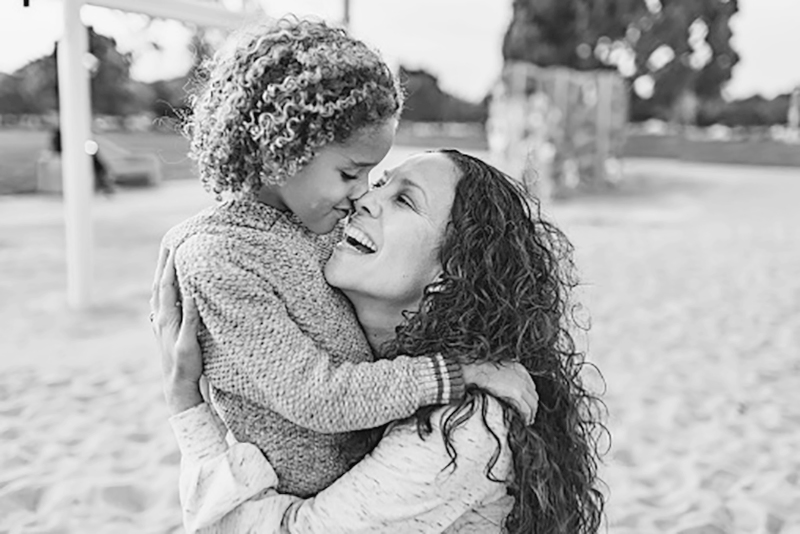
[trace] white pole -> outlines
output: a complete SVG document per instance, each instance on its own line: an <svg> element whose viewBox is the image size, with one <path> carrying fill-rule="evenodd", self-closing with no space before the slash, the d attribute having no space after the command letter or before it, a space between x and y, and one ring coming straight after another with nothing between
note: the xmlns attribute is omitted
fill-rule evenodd
<svg viewBox="0 0 800 534"><path fill-rule="evenodd" d="M218 27L232 29L237 29L244 25L251 16L245 13L230 11L218 4L193 0L86 0L86 3L101 7L145 14L153 17L178 20L192 23L202 26Z"/></svg>
<svg viewBox="0 0 800 534"><path fill-rule="evenodd" d="M350 6L351 8L350 0L344 0L343 7L343 26L350 32L351 13Z"/></svg>
<svg viewBox="0 0 800 534"><path fill-rule="evenodd" d="M88 308L91 302L91 288L93 257L92 217L91 213L94 179L92 162L87 152L87 144L91 139L91 117L89 72L85 62L88 52L88 33L80 18L80 11L84 0L63 0L64 33L58 47L58 61L60 126L62 146L62 171L66 237L67 282L68 302L71 308L78 310Z"/></svg>

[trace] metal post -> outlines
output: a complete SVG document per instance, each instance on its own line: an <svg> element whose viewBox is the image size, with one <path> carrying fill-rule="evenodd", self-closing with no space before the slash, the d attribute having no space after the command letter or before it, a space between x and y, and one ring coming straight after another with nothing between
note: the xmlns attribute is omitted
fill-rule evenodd
<svg viewBox="0 0 800 534"><path fill-rule="evenodd" d="M346 29L350 30L350 0L343 0L343 25Z"/></svg>
<svg viewBox="0 0 800 534"><path fill-rule="evenodd" d="M594 168L594 174L591 178L593 187L608 185L608 178L606 170L606 165L610 157L612 129L612 110L614 94L614 75L609 72L602 71L594 73L594 81L597 85L597 93L595 135Z"/></svg>
<svg viewBox="0 0 800 534"><path fill-rule="evenodd" d="M247 22L247 14L228 11L216 4L196 2L192 0L61 0L63 10L64 30L57 52L59 89L60 125L62 152L62 172L65 218L68 304L75 310L85 309L91 306L93 265L93 234L91 208L94 185L93 165L87 149L91 141L91 116L89 71L85 62L88 52L88 33L80 18L81 7L86 4L147 14L155 17L172 18L205 26L235 29Z"/></svg>
<svg viewBox="0 0 800 534"><path fill-rule="evenodd" d="M80 11L84 0L62 0L63 6L64 32L58 47L58 62L60 125L62 149L62 170L66 239L67 284L68 302L71 308L78 310L87 308L91 302L91 287L93 259L92 201L94 183L92 162L87 151L87 145L91 139L90 83L88 69L85 63L88 52L88 33L80 18Z"/></svg>

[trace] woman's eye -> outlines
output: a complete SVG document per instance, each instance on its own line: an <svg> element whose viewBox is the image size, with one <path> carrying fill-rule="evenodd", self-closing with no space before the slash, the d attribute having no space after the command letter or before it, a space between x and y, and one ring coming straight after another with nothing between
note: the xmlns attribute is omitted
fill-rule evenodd
<svg viewBox="0 0 800 534"><path fill-rule="evenodd" d="M355 180L359 177L356 175L352 175L347 173L343 171L340 171L340 175L343 180L346 181L350 181Z"/></svg>
<svg viewBox="0 0 800 534"><path fill-rule="evenodd" d="M413 208L414 206L410 199L404 195L398 195L397 198L397 202L406 206Z"/></svg>

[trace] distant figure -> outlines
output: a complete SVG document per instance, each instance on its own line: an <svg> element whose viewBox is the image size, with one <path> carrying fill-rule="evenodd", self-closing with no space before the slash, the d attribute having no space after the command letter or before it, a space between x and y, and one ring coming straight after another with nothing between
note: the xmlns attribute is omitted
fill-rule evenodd
<svg viewBox="0 0 800 534"><path fill-rule="evenodd" d="M107 195L111 195L116 191L113 183L105 166L98 156L99 151L92 155L94 174L95 191L100 191ZM60 155L62 151L60 128L56 128L51 132L50 143L50 150Z"/></svg>
<svg viewBox="0 0 800 534"><path fill-rule="evenodd" d="M694 91L686 90L681 93L674 105L673 110L673 120L676 124L681 132L685 135L691 126L696 125L697 116L699 109L700 101Z"/></svg>

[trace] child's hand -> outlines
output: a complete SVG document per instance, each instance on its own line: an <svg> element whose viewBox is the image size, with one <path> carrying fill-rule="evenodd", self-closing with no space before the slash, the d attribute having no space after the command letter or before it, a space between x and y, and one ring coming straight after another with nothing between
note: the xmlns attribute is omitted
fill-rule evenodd
<svg viewBox="0 0 800 534"><path fill-rule="evenodd" d="M535 385L530 374L522 364L515 362L507 362L502 364L486 363L476 363L464 365L463 370L465 383L477 386L488 391L494 396L505 399L515 406L528 426L534 422L538 406L538 396Z"/></svg>
<svg viewBox="0 0 800 534"><path fill-rule="evenodd" d="M151 299L151 321L161 352L163 386L166 399L174 415L203 402L200 386L200 380L203 370L202 356L197 337L200 319L193 299L187 298L181 302L179 292L176 285L176 275L172 251L162 249L156 272Z"/></svg>

